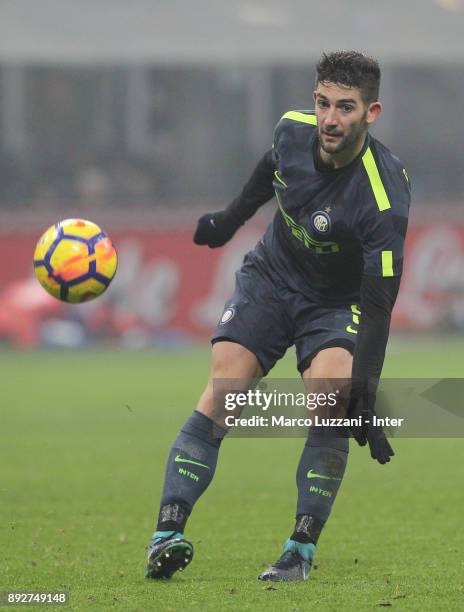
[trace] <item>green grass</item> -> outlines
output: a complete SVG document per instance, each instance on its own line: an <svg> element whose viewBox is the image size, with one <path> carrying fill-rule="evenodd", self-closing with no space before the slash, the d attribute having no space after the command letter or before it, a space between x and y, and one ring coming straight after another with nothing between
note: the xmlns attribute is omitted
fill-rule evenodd
<svg viewBox="0 0 464 612"><path fill-rule="evenodd" d="M215 480L196 508L187 531L195 546L195 560L186 572L163 584L144 580L146 542L153 530L166 456L173 438L194 405L209 372L208 350L173 353L126 353L121 352L8 354L0 355L2 390L0 413L0 590L69 590L72 610L308 610L372 609L385 606L401 610L457 610L463 608L464 534L462 530L464 442L460 439L394 440L396 455L391 465L381 466L371 460L366 450L351 445L349 466L332 515L320 541L310 581L300 584L263 585L256 580L257 574L280 554L281 546L292 526L295 500L294 474L303 439L231 439L224 443ZM464 339L392 342L384 375L407 377L463 376ZM276 368L275 377L294 376L294 358L292 354Z"/></svg>

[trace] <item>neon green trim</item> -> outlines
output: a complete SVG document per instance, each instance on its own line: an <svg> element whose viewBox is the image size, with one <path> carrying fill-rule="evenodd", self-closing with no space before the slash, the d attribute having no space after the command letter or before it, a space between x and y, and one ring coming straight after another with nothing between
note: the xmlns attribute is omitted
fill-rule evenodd
<svg viewBox="0 0 464 612"><path fill-rule="evenodd" d="M276 179L285 187L287 187L287 185L279 175L277 170L276 172L275 170L274 174Z"/></svg>
<svg viewBox="0 0 464 612"><path fill-rule="evenodd" d="M351 306L351 310L352 314L353 324L358 325L359 325L361 312L359 308L356 304L352 304ZM356 334L358 333L356 329L354 329L351 325L347 325L346 330L350 333Z"/></svg>
<svg viewBox="0 0 464 612"><path fill-rule="evenodd" d="M307 477L308 479L315 478L330 480L341 480L341 478L331 476L323 475L315 472L314 473L312 467L307 473Z"/></svg>
<svg viewBox="0 0 464 612"><path fill-rule="evenodd" d="M381 255L382 257L382 277L394 277L393 268L393 256L392 251L382 251Z"/></svg>
<svg viewBox="0 0 464 612"><path fill-rule="evenodd" d="M317 119L315 115L309 115L296 111L289 111L282 116L280 120L287 119L313 125L317 125Z"/></svg>
<svg viewBox="0 0 464 612"><path fill-rule="evenodd" d="M362 158L363 163L368 175L373 191L379 210L382 211L389 209L391 206L386 192L370 147L368 147Z"/></svg>
<svg viewBox="0 0 464 612"><path fill-rule="evenodd" d="M174 460L175 462L179 462L191 464L208 469L210 469L210 467L209 466L193 460L186 459L177 454Z"/></svg>

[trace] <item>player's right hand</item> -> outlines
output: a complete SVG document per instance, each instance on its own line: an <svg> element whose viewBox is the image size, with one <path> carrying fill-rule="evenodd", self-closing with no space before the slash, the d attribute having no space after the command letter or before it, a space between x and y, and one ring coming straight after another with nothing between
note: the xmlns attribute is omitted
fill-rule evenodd
<svg viewBox="0 0 464 612"><path fill-rule="evenodd" d="M198 221L196 230L193 238L193 242L198 245L207 245L211 248L221 247L231 239L240 225L235 222L226 211L219 211L219 212L204 214Z"/></svg>

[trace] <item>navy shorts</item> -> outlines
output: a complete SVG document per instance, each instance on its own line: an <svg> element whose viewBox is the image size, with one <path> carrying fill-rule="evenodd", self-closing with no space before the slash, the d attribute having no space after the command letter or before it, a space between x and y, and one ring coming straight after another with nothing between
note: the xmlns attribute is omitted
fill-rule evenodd
<svg viewBox="0 0 464 612"><path fill-rule="evenodd" d="M318 352L325 348L334 347L342 347L353 353L358 329L360 312L359 305L347 302L328 306L322 306L312 301L306 296L274 280L266 271L260 268L247 255L244 265L236 274L236 284L233 296L226 304L220 320L212 337L212 343L222 340L237 342L256 355L265 376L291 345L295 345L297 358L297 366L300 373L304 372Z"/></svg>

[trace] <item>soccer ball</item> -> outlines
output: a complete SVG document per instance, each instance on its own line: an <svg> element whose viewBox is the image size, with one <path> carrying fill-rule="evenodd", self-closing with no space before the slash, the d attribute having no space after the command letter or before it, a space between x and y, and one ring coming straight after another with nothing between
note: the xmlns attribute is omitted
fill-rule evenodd
<svg viewBox="0 0 464 612"><path fill-rule="evenodd" d="M103 293L109 285L117 270L117 253L111 241L98 225L88 220L76 219L66 219L48 228L38 241L34 254L34 269L36 277L44 289L55 298L71 303L80 303L94 299Z"/></svg>

